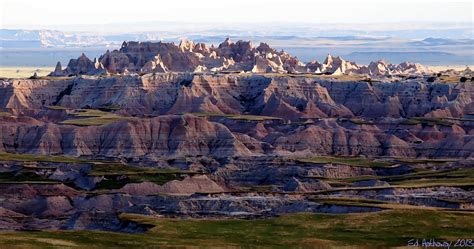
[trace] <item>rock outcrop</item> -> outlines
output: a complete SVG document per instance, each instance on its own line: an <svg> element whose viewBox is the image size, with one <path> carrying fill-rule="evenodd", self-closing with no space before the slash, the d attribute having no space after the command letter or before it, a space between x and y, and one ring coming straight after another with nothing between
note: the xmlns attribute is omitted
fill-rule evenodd
<svg viewBox="0 0 474 249"><path fill-rule="evenodd" d="M251 151L230 132L226 127L221 124L210 122L205 119L189 115L179 116L172 115L149 119L138 119L113 123L109 125L98 127L73 127L66 125L59 125L52 123L44 123L40 126L24 123L14 127L5 122L0 122L1 131L4 132L0 139L2 144L0 151L10 151L18 149L16 152L38 154L61 154L79 156L105 156L109 157L122 156L130 157L151 156L184 156L213 155L217 157L224 157L237 155L246 156L252 155ZM18 136L12 137L6 134L13 131Z"/></svg>
<svg viewBox="0 0 474 249"><path fill-rule="evenodd" d="M207 176L202 175L200 176L193 176L187 177L181 181L175 180L168 182L161 186L153 183L148 182L138 183L130 183L121 188L119 191L125 193L132 195L154 195L159 194L182 195L190 195L196 193L220 193L225 191L223 187L218 185L217 183L213 181Z"/></svg>
<svg viewBox="0 0 474 249"><path fill-rule="evenodd" d="M271 116L285 119L342 117L349 118L356 116L364 118L377 118L382 117L399 118L426 117L446 117L463 118L474 110L472 89L473 85L469 83L450 84L423 82L423 80L409 80L402 82L382 82L350 81L340 82L328 79L237 74L207 75L183 73L168 73L164 74L137 76L118 76L102 78L86 78L80 77L72 79L50 80L10 80L3 84L1 108L8 109L15 113L31 113L38 114L45 106L58 105L74 109L81 108L99 108L109 105L119 106L122 112L131 115L152 115L175 114L187 112L198 112L236 114L249 114Z"/></svg>
<svg viewBox="0 0 474 249"><path fill-rule="evenodd" d="M106 74L106 71L101 63L95 58L93 63L83 52L82 55L76 59L71 59L68 64L65 70L63 70L60 62L58 62L53 72L48 75L55 77L61 76L82 75L84 74L87 75L97 75Z"/></svg>
<svg viewBox="0 0 474 249"><path fill-rule="evenodd" d="M142 232L151 227L122 221L119 214L124 213L173 217L238 217L247 218L270 217L293 212L317 212L342 213L380 211L386 203L472 210L472 188L467 177L474 157L473 86L469 81L450 84L425 81L422 77L395 82L344 81L319 77L270 75L178 73L170 73L100 77L94 76L52 79L17 79L0 81L0 107L4 112L0 117L0 144L2 184L0 191L0 230L51 229L92 229L128 232ZM184 42L179 49L185 51L204 49ZM342 159L332 162L318 161L319 156ZM105 123L77 122L85 119L99 119ZM447 186L430 186L430 178L436 184L447 180ZM455 186L449 186L449 179L455 180ZM15 157L27 162L16 162Z"/></svg>
<svg viewBox="0 0 474 249"><path fill-rule="evenodd" d="M420 75L434 73L429 68L418 63L404 62L396 65L394 64L388 64L382 60L375 62L370 62L368 66L360 66L353 62L347 61L339 57L333 57L332 55L328 55L324 62L321 64L316 61L313 61L305 65L309 72L326 74L333 75L347 75L354 74L374 76L401 75Z"/></svg>
<svg viewBox="0 0 474 249"><path fill-rule="evenodd" d="M119 50L108 51L93 62L83 54L78 59L71 59L66 69L62 70L59 63L49 76L79 75L120 74L176 72L228 72L235 71L240 72L265 73L319 73L335 75L352 74L384 75L393 74L426 74L432 72L420 64L404 62L398 65L387 64L383 61L373 62L366 66L360 66L353 62L346 61L340 57L328 56L322 64L315 61L305 64L284 51L277 51L265 43L261 43L256 47L249 41L240 40L234 43L228 38L216 47L214 46L209 47L203 43L195 43L191 41L182 41L178 44L161 42L124 42Z"/></svg>

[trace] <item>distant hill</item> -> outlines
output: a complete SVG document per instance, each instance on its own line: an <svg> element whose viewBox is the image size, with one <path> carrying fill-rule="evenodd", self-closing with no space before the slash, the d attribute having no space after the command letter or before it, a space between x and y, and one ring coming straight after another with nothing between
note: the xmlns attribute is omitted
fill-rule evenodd
<svg viewBox="0 0 474 249"><path fill-rule="evenodd" d="M182 39L216 45L227 37L236 40L251 40L256 43L263 41L276 48L284 50L298 57L301 61L308 62L314 59L323 59L328 53L343 56L348 59L363 64L383 58L393 63L399 63L405 61L411 61L431 65L460 65L473 64L474 48L474 40L465 38L459 34L456 39L447 34L427 30L423 31L427 38L419 39L419 34L410 37L408 30L397 32L347 30L340 27L327 31L327 27L313 27L305 26L289 28L283 25L279 30L271 28L263 32L260 27L241 28L235 27L218 28L214 29L205 26L202 30L193 30L176 27L176 31L172 31L167 25L167 29L151 31L140 31L133 33L123 31L112 33L83 32L48 30L0 29L0 66L48 66L53 65L58 61L66 64L69 58L77 58L82 52L91 57L96 57L99 51L119 49L123 41L149 41L178 42ZM437 34L441 36L432 37Z"/></svg>

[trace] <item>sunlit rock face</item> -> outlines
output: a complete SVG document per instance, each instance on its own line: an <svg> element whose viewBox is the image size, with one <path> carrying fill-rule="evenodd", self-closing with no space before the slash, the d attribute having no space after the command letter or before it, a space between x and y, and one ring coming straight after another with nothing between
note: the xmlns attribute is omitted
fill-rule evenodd
<svg viewBox="0 0 474 249"><path fill-rule="evenodd" d="M353 62L347 61L342 58L328 55L323 63L313 61L306 64L286 52L277 50L264 43L255 46L249 41L240 40L236 42L227 39L216 47L185 40L178 44L162 42L124 42L119 50L108 51L93 62L83 54L78 59L71 59L64 71L59 63L49 76L86 75L119 74L177 72L219 72L230 71L260 73L318 73L334 75L360 74L373 75L412 74L426 74L431 72L428 68L416 63L405 62L397 65L388 64L383 61L372 62L367 66L360 66Z"/></svg>

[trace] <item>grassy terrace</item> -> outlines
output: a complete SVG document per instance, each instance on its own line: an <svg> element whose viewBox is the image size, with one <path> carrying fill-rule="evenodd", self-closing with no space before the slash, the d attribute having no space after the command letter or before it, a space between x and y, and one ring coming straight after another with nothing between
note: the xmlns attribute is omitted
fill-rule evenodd
<svg viewBox="0 0 474 249"><path fill-rule="evenodd" d="M419 117L415 117L413 118L407 119L402 121L401 124L411 125L415 125L422 124L430 126L438 125L445 126L449 126L449 127L453 125L453 122L442 118L431 118Z"/></svg>
<svg viewBox="0 0 474 249"><path fill-rule="evenodd" d="M321 179L335 187L341 187L341 189L361 189L358 188L347 187L355 182L374 179L388 182L393 187L423 187L446 186L455 186L464 187L474 186L474 168L451 169L445 170L434 170L427 168L429 169L415 169L415 171L410 173L400 175L388 176L380 176L366 175L354 177L342 178L333 178L315 177L313 178ZM420 163L443 164L450 161L449 159L445 160L419 159L421 160L415 159L412 160L408 159L399 160L402 161L406 161L415 164ZM371 188L378 188L376 187L368 187Z"/></svg>
<svg viewBox="0 0 474 249"><path fill-rule="evenodd" d="M409 239L433 238L439 240L454 240L458 238L471 238L474 233L474 227L471 221L474 219L474 213L442 211L436 210L399 209L372 213L366 213L339 215L302 213L281 216L276 218L252 220L241 220L171 219L131 214L121 214L122 219L155 226L144 234L126 234L106 232L88 231L0 232L0 247L17 248L67 248L72 247L87 248L155 248L162 247L203 248L216 247L220 248L247 247L251 245L255 247L274 248L321 248L350 246L350 248L364 248L406 246Z"/></svg>
<svg viewBox="0 0 474 249"><path fill-rule="evenodd" d="M88 174L92 176L104 176L107 178L96 187L99 189L115 189L120 188L129 183L152 182L161 185L172 180L182 180L184 175L194 174L195 172L172 169L161 169L142 167L135 167L113 162L89 160L78 158L59 156L51 156L22 154L0 153L0 161L38 162L71 163L89 163L93 164L93 168ZM53 169L56 167L32 167L26 164L22 169L16 172L0 172L0 183L58 183L58 181L50 180L34 173L39 169Z"/></svg>
<svg viewBox="0 0 474 249"><path fill-rule="evenodd" d="M95 165L91 172L88 174L95 176L121 175L125 175L148 174L190 174L195 173L190 171L185 171L177 169L172 169L168 168L164 169L155 168L141 167L137 167L120 164L106 163L108 164L101 164Z"/></svg>
<svg viewBox="0 0 474 249"><path fill-rule="evenodd" d="M63 106L55 105L49 105L51 106L46 106L47 109L54 110L68 110L69 108Z"/></svg>
<svg viewBox="0 0 474 249"><path fill-rule="evenodd" d="M122 120L133 119L130 117L126 117L113 113L92 109L81 109L77 110L71 114L74 118L66 120L61 122L63 124L75 125L80 126L98 126L108 124L117 121Z"/></svg>
<svg viewBox="0 0 474 249"><path fill-rule="evenodd" d="M33 161L46 162L70 163L86 163L91 161L89 161L84 159L72 157L58 156L41 155L23 154L17 154L0 152L0 161L12 161L29 162Z"/></svg>
<svg viewBox="0 0 474 249"><path fill-rule="evenodd" d="M460 160L461 159L455 158L441 158L437 159L427 158L392 158L398 162L402 163L411 164L431 164L435 165L444 164L452 162L456 162Z"/></svg>
<svg viewBox="0 0 474 249"><path fill-rule="evenodd" d="M370 121L358 118L354 118L350 119L350 121L351 122L358 125L372 125L376 124L372 121Z"/></svg>
<svg viewBox="0 0 474 249"><path fill-rule="evenodd" d="M7 112L0 112L0 117L9 117L13 116L11 113Z"/></svg>
<svg viewBox="0 0 474 249"><path fill-rule="evenodd" d="M197 112L195 113L190 113L190 114L201 117L223 117L231 119L240 120L255 121L274 120L279 120L280 118L268 116L253 115L237 114L223 114L219 113L201 112Z"/></svg>
<svg viewBox="0 0 474 249"><path fill-rule="evenodd" d="M319 156L321 157L316 157L304 159L298 159L298 161L306 163L327 164L331 163L334 164L339 164L351 166L362 167L368 167L372 168L377 167L389 167L394 164L390 162L377 159L366 158L358 157L337 157Z"/></svg>
<svg viewBox="0 0 474 249"><path fill-rule="evenodd" d="M469 168L465 169L459 169L438 171L434 171L428 170L405 175L386 177L382 179L389 181L392 185L415 186L425 185L426 186L474 186L474 168Z"/></svg>
<svg viewBox="0 0 474 249"><path fill-rule="evenodd" d="M418 206L388 202L381 201L356 197L350 198L352 197L340 197L328 196L320 195L322 196L310 197L310 200L320 203L324 204L345 206L368 207L380 208L386 210L407 210L411 209L428 210L450 210L446 209L434 207Z"/></svg>
<svg viewBox="0 0 474 249"><path fill-rule="evenodd" d="M89 174L92 176L104 176L107 178L98 184L97 189L117 189L122 187L126 184L129 183L152 182L161 185L172 180L183 180L183 175L192 174L195 172L177 170L179 169L161 169L141 167L134 167L121 164L104 164L102 165L95 165Z"/></svg>

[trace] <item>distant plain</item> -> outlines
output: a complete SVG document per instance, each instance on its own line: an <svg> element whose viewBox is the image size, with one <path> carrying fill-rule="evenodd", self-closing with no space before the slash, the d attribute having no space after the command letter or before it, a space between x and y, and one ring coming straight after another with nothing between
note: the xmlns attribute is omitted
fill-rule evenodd
<svg viewBox="0 0 474 249"><path fill-rule="evenodd" d="M37 75L38 76L45 76L55 69L52 67L0 67L0 77L3 78L27 78L33 76L36 71Z"/></svg>

